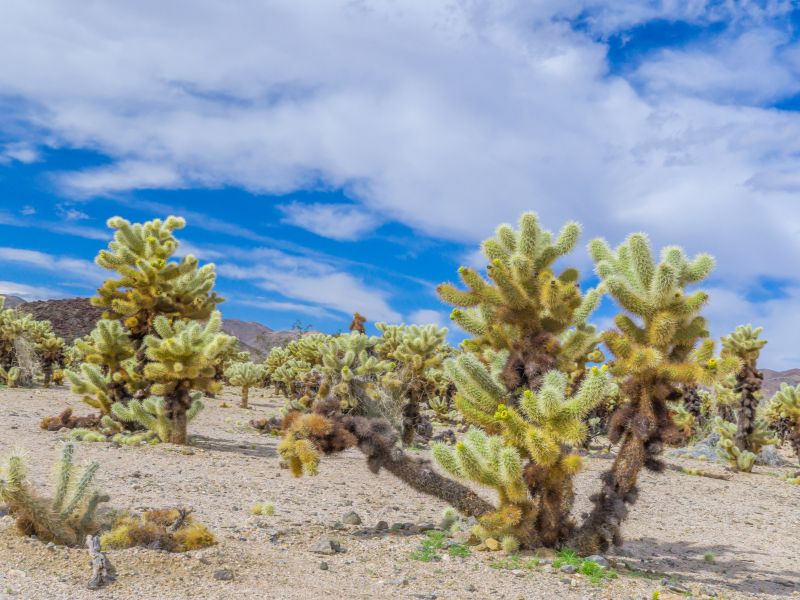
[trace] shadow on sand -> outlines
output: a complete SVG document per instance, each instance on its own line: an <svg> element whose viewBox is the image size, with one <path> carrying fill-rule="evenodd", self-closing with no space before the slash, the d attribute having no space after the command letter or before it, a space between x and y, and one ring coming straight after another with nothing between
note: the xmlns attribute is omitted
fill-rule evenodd
<svg viewBox="0 0 800 600"><path fill-rule="evenodd" d="M793 592L800 591L800 571L775 571L756 565L756 561L748 558L755 555L764 554L752 551L742 555L741 550L729 545L721 544L665 543L651 538L644 538L640 540L626 541L624 548L625 560L632 568L654 571L678 576L684 585L707 585L724 586L739 593L756 594L767 594L775 596L791 596ZM736 554L738 552L742 557L728 557L722 555ZM705 555L713 555L713 562L705 559Z"/></svg>

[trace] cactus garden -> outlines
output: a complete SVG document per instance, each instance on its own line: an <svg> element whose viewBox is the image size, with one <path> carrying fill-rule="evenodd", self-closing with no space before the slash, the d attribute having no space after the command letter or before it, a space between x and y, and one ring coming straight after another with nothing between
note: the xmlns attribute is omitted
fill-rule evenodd
<svg viewBox="0 0 800 600"><path fill-rule="evenodd" d="M719 598L782 597L800 591L795 539L800 519L800 388L785 384L765 395L760 360L768 341L762 328L745 323L715 341L705 311L712 295L703 289L716 264L709 254L690 255L675 245L657 250L641 232L613 244L603 239L581 240L581 225L571 221L553 234L533 212L525 212L516 226L502 225L480 245L485 266L458 268L459 284L442 283L436 293L451 311L451 325L373 322L359 312L335 334L304 330L259 356L223 330L224 298L216 292L216 267L180 249L185 220L175 216L138 223L111 217L108 246L97 250L96 264L109 274L89 303L100 311L86 334L68 340L20 306L0 311L0 347L3 469L0 473L0 576L8 597L96 597L124 598L243 597L306 598L306 585L330 597ZM575 264L594 264L593 285L587 286ZM595 315L603 302L613 311L604 321ZM450 331L463 331L455 344Z"/></svg>

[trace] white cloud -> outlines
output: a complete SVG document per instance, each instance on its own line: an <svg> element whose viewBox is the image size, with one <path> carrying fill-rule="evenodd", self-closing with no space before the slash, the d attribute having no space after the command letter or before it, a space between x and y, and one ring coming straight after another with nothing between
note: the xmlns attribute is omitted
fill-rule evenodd
<svg viewBox="0 0 800 600"><path fill-rule="evenodd" d="M33 300L59 298L63 296L62 292L50 288L34 286L8 281L0 281L0 295L9 295L21 297L27 300Z"/></svg>
<svg viewBox="0 0 800 600"><path fill-rule="evenodd" d="M770 19L791 10L792 2L662 2L578 0L530 2L345 1L320 3L243 1L234 12L208 0L171 3L169 12L150 0L107 7L101 3L66 4L53 1L10 4L0 22L0 88L21 102L12 119L26 119L43 139L24 140L26 144L87 148L109 156L111 165L60 175L66 191L81 196L147 188L236 185L256 193L290 193L300 188L340 188L382 222L399 221L423 233L473 244L490 234L497 222L514 221L522 210L535 209L551 229L574 217L584 222L587 237L602 234L616 244L631 230L647 230L656 245L682 243L690 252L709 251L718 256L717 284L725 290L742 289L760 276L786 276L787 265L800 263L800 207L796 199L800 166L800 114L757 106L796 94L800 51ZM264 268L259 285L294 299L349 313L353 303L366 302L363 312L374 319L396 315L385 294L328 265L328 271ZM617 31L653 20L727 24L719 39L645 57L638 69L624 76L608 74L606 38ZM208 218L197 226L266 243L259 233ZM312 226L331 235L330 218ZM581 18L582 30L572 29L566 19ZM351 223L350 236L363 235Z"/></svg>
<svg viewBox="0 0 800 600"><path fill-rule="evenodd" d="M86 260L54 255L38 251L16 248L0 247L0 263L9 263L18 264L63 275L68 275L78 279L95 283L101 282L104 276L102 269L92 262Z"/></svg>
<svg viewBox="0 0 800 600"><path fill-rule="evenodd" d="M38 161L40 158L39 152L32 146L25 142L6 144L0 151L0 164L8 164L12 162L19 162L25 164L29 164Z"/></svg>
<svg viewBox="0 0 800 600"><path fill-rule="evenodd" d="M800 329L800 313L797 309L800 304L800 286L794 286L784 290L782 296L765 301L757 302L748 300L743 293L728 289L710 288L711 298L707 312L713 336L718 338L731 332L738 324L749 324L765 328L761 338L767 339L768 343L761 352L760 365L778 370L797 368L800 363L800 347L797 342L797 333Z"/></svg>
<svg viewBox="0 0 800 600"><path fill-rule="evenodd" d="M449 328L451 324L446 315L439 311L428 309L422 309L412 312L408 317L408 322L413 324L424 325L433 324L442 327Z"/></svg>
<svg viewBox="0 0 800 600"><path fill-rule="evenodd" d="M25 216L30 216L36 214L36 208L30 205L24 205L20 211L21 214Z"/></svg>
<svg viewBox="0 0 800 600"><path fill-rule="evenodd" d="M372 215L355 205L314 203L308 204L294 202L278 207L285 215L281 222L302 228L321 236L341 241L350 241L358 239L375 229L379 221Z"/></svg>
<svg viewBox="0 0 800 600"><path fill-rule="evenodd" d="M329 312L322 307L299 303L269 300L251 299L245 299L233 298L230 302L235 304L239 304L271 311L286 312L294 314L304 314L320 318L329 318L334 316Z"/></svg>

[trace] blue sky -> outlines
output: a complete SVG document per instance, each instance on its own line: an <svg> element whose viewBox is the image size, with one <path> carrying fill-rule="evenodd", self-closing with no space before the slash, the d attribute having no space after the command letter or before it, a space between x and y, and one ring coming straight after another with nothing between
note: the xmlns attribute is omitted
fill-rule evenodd
<svg viewBox="0 0 800 600"><path fill-rule="evenodd" d="M183 249L217 265L225 315L284 328L298 320L330 332L346 327L354 309L374 320L446 323L449 310L436 299L434 285L454 278L458 264L480 264L476 245L498 225L533 209L552 230L573 218L584 224L584 242L600 234L616 245L631 231L647 231L656 246L679 243L691 253L708 251L718 258L708 315L716 336L742 322L766 327L765 365L777 368L800 366L795 332L800 328L800 205L800 56L798 4L794 2L452 1L240 2L234 12L227 2L196 0L165 5L153 1L74 4L10 1L0 10L0 291L32 298L90 295L103 274L90 262L109 237L104 220L117 213L135 221L173 213L187 217ZM591 263L582 247L573 259L591 281ZM597 319L606 324L613 308L606 302Z"/></svg>

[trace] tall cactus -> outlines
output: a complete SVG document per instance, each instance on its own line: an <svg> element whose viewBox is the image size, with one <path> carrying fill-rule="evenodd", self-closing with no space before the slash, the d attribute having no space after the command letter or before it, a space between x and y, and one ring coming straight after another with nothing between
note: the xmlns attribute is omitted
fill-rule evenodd
<svg viewBox="0 0 800 600"><path fill-rule="evenodd" d="M523 386L535 390L545 372L559 367L559 361L567 361L559 338L572 327L583 325L600 301L600 290L593 290L581 295L578 270L566 268L558 274L554 271L554 261L575 249L580 233L580 226L574 222L566 224L555 238L552 233L542 228L535 213L522 214L517 231L507 224L497 228L495 237L482 242L482 250L489 263L487 268L488 280L472 267L460 267L459 274L467 290L462 290L449 283L440 285L437 290L442 300L456 307L450 316L460 327L474 336L464 344L466 349L479 352L487 349L508 351L508 357L502 376L503 382L510 391Z"/></svg>
<svg viewBox="0 0 800 600"><path fill-rule="evenodd" d="M162 316L172 319L204 320L209 318L221 300L213 290L216 276L214 264L209 264L199 267L197 258L191 255L173 260L179 244L173 233L185 226L185 219L171 216L164 220L157 219L140 224L133 224L120 217L112 217L107 223L109 227L116 230L108 249L100 251L95 260L98 265L119 275L104 282L92 300L94 305L105 309L104 318L119 320L129 332L137 355L137 372L144 370L144 338L153 332L156 317Z"/></svg>
<svg viewBox="0 0 800 600"><path fill-rule="evenodd" d="M264 365L256 364L249 362L243 362L241 363L233 363L226 369L224 373L230 384L237 386L241 386L241 408L248 408L249 394L250 387L258 387L262 386L266 377L266 369Z"/></svg>
<svg viewBox="0 0 800 600"><path fill-rule="evenodd" d="M603 333L603 340L613 355L611 371L619 380L624 401L611 418L609 437L614 442L621 441L621 446L611 470L605 475L602 491L593 498L594 508L573 542L581 551L592 552L605 550L611 542L621 544L620 526L627 514L627 505L635 502L637 491L636 484L639 472L643 467L658 471L664 467L658 458L664 443L676 433L667 402L679 399L682 394L679 386L712 381L721 373L733 371L739 364L735 357L726 357L719 361L713 358L713 341L709 339L705 319L699 314L709 298L705 291L686 292L686 287L705 280L713 269L714 261L710 255L701 254L690 260L680 248L673 246L664 248L658 263L653 257L648 239L642 234L633 234L614 251L602 238L588 244L597 272L612 297L624 311L615 318L616 329Z"/></svg>
<svg viewBox="0 0 800 600"><path fill-rule="evenodd" d="M95 461L87 465L80 474L76 473L73 458L75 445L68 443L63 446L56 470L56 483L53 497L49 499L42 498L33 490L27 480L27 470L21 455L15 453L7 459L4 479L0 479L0 497L8 506L10 514L15 518L17 528L26 535L36 535L40 540L73 546L82 544L87 534L96 533L98 527L95 521L96 512L100 503L108 501L108 496L94 489L93 482L98 465Z"/></svg>

